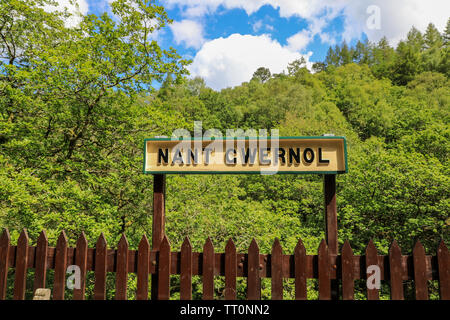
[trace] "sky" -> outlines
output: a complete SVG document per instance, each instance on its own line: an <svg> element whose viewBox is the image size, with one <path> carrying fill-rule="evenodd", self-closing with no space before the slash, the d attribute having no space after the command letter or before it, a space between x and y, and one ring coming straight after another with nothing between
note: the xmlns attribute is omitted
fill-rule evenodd
<svg viewBox="0 0 450 320"><path fill-rule="evenodd" d="M423 32L431 21L442 32L450 15L450 0L246 0L156 0L156 3L165 7L172 24L158 32L154 37L163 48L174 47L183 58L191 59L192 63L188 68L192 77L199 76L203 78L208 86L216 90L239 85L243 82L250 80L255 70L260 67L266 67L273 73L283 72L291 61L304 57L309 68L315 62L324 60L329 47L345 42L352 44L359 40L377 41L385 35L392 46L405 38L412 25ZM82 14L90 13L99 14L109 10L109 3L113 0L78 0L79 10ZM57 0L61 5L68 6L72 10L67 0ZM77 23L75 17L69 24Z"/></svg>

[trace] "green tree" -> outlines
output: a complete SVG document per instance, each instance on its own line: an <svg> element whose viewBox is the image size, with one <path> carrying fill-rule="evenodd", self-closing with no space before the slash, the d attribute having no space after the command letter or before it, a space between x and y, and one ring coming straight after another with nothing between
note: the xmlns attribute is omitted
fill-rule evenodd
<svg viewBox="0 0 450 320"><path fill-rule="evenodd" d="M441 35L439 31L435 26L434 24L430 23L427 27L426 31L424 35L424 45L426 49L429 49L435 47L439 48L443 46L443 41Z"/></svg>
<svg viewBox="0 0 450 320"><path fill-rule="evenodd" d="M301 59L297 59L288 64L287 68L288 72L289 75L292 76L296 75L302 68L306 68L306 61L304 57L299 58Z"/></svg>
<svg viewBox="0 0 450 320"><path fill-rule="evenodd" d="M263 83L270 79L271 77L271 73L269 69L264 67L260 67L253 73L252 80L256 80L262 83Z"/></svg>
<svg viewBox="0 0 450 320"><path fill-rule="evenodd" d="M68 13L54 12L48 13L41 8L50 1L29 1L7 0L0 4L1 45L0 76L0 144L4 183L15 183L18 187L2 189L3 203L0 218L1 224L16 229L27 227L34 238L42 227L51 230L49 237L54 237L59 230L66 229L70 237L85 230L89 236L97 235L100 230L113 239L130 226L132 221L140 221L140 229L148 223L143 203L148 203L145 193L152 188L150 179L132 172L140 172L141 144L145 135L168 130L180 123L179 116L161 115L161 110L153 106L139 107L133 103L140 93L152 90L153 81L161 81L167 72L179 78L187 72L184 67L188 62L181 59L173 49L163 50L150 35L170 22L163 7L136 0L120 0L110 3L114 19L108 14L83 16L79 25L72 28L65 27L64 20L68 18ZM15 198L24 198L16 203Z"/></svg>

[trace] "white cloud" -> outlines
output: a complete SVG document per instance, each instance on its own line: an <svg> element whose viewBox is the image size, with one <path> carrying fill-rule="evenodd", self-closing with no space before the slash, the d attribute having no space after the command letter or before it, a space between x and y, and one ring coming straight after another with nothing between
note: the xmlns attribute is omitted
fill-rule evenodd
<svg viewBox="0 0 450 320"><path fill-rule="evenodd" d="M49 12L59 11L63 11L65 7L72 16L65 21L65 25L68 27L73 27L79 24L81 21L80 13L82 15L86 15L88 11L89 7L87 1L88 0L76 0L75 5L71 4L69 0L57 0L57 6L44 5L43 9Z"/></svg>
<svg viewBox="0 0 450 320"><path fill-rule="evenodd" d="M399 0L395 1L389 0L366 0L356 2L351 6L345 6L345 13L346 18L345 29L343 36L347 41L353 38L359 38L362 32L366 33L370 41L377 41L385 35L393 46L406 37L407 32L414 26L420 30L424 31L429 22L434 23L439 30L443 30L449 17L450 7L450 1L446 0L430 0L426 1L420 0ZM380 11L381 25L381 29L369 29L366 23L370 15L367 12L367 8L371 5L375 5L379 7Z"/></svg>
<svg viewBox="0 0 450 320"><path fill-rule="evenodd" d="M404 37L413 25L423 31L429 22L434 23L441 31L445 27L450 11L450 1L446 0L360 0L356 1L346 0L163 0L168 7L180 6L186 14L202 15L215 12L221 6L227 9L239 8L245 10L249 16L264 5L270 5L274 8L279 10L281 17L290 17L294 16L305 19L309 22L309 29L311 35L320 34L329 22L339 14L343 14L344 20L344 28L343 37L347 40L360 37L364 31L371 41L376 41L385 35L394 44ZM369 17L366 10L371 5L378 5L381 10L381 30L372 30L367 28L366 22ZM326 35L321 37L326 40Z"/></svg>
<svg viewBox="0 0 450 320"><path fill-rule="evenodd" d="M203 44L205 40L203 36L203 28L201 24L195 21L191 20L183 20L178 22L176 21L171 24L170 27L174 37L174 39L177 44L184 43L186 47L192 47L196 49L200 48L202 44Z"/></svg>
<svg viewBox="0 0 450 320"><path fill-rule="evenodd" d="M255 33L257 33L262 30L273 31L274 29L273 25L265 24L263 20L257 20L252 24L252 28Z"/></svg>
<svg viewBox="0 0 450 320"><path fill-rule="evenodd" d="M206 84L216 90L228 87L239 85L243 82L250 80L254 72L259 67L268 67L272 73L281 73L289 65L287 64L303 56L299 53L291 50L287 47L281 46L277 41L272 39L267 35L256 36L250 35L233 34L226 38L219 38L206 42L203 46L197 53L189 69L193 77L198 76L202 77L206 82ZM304 55L305 59L308 59L310 55Z"/></svg>
<svg viewBox="0 0 450 320"><path fill-rule="evenodd" d="M313 40L314 36L309 30L305 29L292 36L287 39L288 46L291 50L296 51L301 51L305 49L309 43Z"/></svg>

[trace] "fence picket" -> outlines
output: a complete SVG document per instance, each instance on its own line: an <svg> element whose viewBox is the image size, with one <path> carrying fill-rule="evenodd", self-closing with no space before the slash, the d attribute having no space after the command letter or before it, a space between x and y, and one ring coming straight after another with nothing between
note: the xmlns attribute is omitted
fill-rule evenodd
<svg viewBox="0 0 450 320"><path fill-rule="evenodd" d="M349 242L345 241L342 248L341 267L342 276L341 274L342 280L342 296L343 300L354 300L354 258L353 251Z"/></svg>
<svg viewBox="0 0 450 320"><path fill-rule="evenodd" d="M82 232L76 243L76 250L75 263L80 269L80 289L74 288L73 297L74 300L84 300L85 298L86 275L87 271L87 261L88 243L84 232Z"/></svg>
<svg viewBox="0 0 450 320"><path fill-rule="evenodd" d="M46 288L46 279L47 263L48 241L45 231L42 231L37 241L35 258L35 262L36 266L35 269L34 292L39 288Z"/></svg>
<svg viewBox="0 0 450 320"><path fill-rule="evenodd" d="M95 271L94 296L94 300L106 300L106 288L107 266L107 243L105 237L102 232L96 244L95 255Z"/></svg>
<svg viewBox="0 0 450 320"><path fill-rule="evenodd" d="M425 251L423 245L418 240L414 246L413 253L414 276L415 296L416 300L428 300L428 287L426 275L426 260Z"/></svg>
<svg viewBox="0 0 450 320"><path fill-rule="evenodd" d="M122 234L118 244L116 260L117 265L116 276L116 287L115 300L126 300L127 298L128 261L128 249L129 245L125 234Z"/></svg>
<svg viewBox="0 0 450 320"><path fill-rule="evenodd" d="M319 293L319 300L331 300L331 286L330 267L329 254L328 247L325 241L326 240L322 240L319 247L318 254L318 271Z"/></svg>
<svg viewBox="0 0 450 320"><path fill-rule="evenodd" d="M215 260L214 247L212 242L209 236L203 247L202 281L203 283L203 300L214 300L214 280Z"/></svg>
<svg viewBox="0 0 450 320"><path fill-rule="evenodd" d="M68 243L67 238L64 231L62 231L59 236L57 241L55 257L55 268L54 277L53 296L53 300L64 300L65 280L67 264L67 253Z"/></svg>
<svg viewBox="0 0 450 320"><path fill-rule="evenodd" d="M450 300L450 253L443 240L442 239L438 247L437 256L438 263L439 279L439 284L440 298L443 300Z"/></svg>
<svg viewBox="0 0 450 320"><path fill-rule="evenodd" d="M372 239L371 239L368 244L366 248L365 255L366 269L364 273L365 273L367 277L367 268L371 265L377 265L378 267L378 253L376 248ZM370 300L379 300L379 290L375 288L371 289L367 288L367 299Z"/></svg>
<svg viewBox="0 0 450 320"><path fill-rule="evenodd" d="M236 248L234 243L232 239L229 239L226 245L225 250L225 285L224 294L225 300L236 300L236 288L237 266L237 261Z"/></svg>
<svg viewBox="0 0 450 320"><path fill-rule="evenodd" d="M188 237L186 237L183 242L181 247L180 278L180 300L192 300L192 247Z"/></svg>
<svg viewBox="0 0 450 320"><path fill-rule="evenodd" d="M10 237L8 229L4 229L4 230L0 238L0 300L5 300L6 296L7 280L8 271L9 267L10 242Z"/></svg>
<svg viewBox="0 0 450 320"><path fill-rule="evenodd" d="M403 283L403 278L402 257L401 250L396 241L394 240L389 250L389 263L390 277L391 299L394 300L404 300Z"/></svg>
<svg viewBox="0 0 450 320"><path fill-rule="evenodd" d="M170 296L170 277L171 263L170 244L168 239L165 234L160 246L158 268L158 300L169 300Z"/></svg>
<svg viewBox="0 0 450 320"><path fill-rule="evenodd" d="M13 300L24 300L25 296L26 286L26 281L28 261L29 240L28 235L26 229L23 229L19 237L17 245L16 254L15 282L14 287L14 291Z"/></svg>
<svg viewBox="0 0 450 320"><path fill-rule="evenodd" d="M255 239L253 239L250 245L248 252L248 264L247 287L247 300L261 300L261 284L260 273L259 248L257 244Z"/></svg>
<svg viewBox="0 0 450 320"><path fill-rule="evenodd" d="M283 298L283 253L281 245L277 237L272 247L271 262L271 296L272 300L282 300Z"/></svg>
<svg viewBox="0 0 450 320"><path fill-rule="evenodd" d="M354 280L368 278L367 269L370 265L379 266L385 281L389 281L392 300L404 300L403 281L414 280L416 300L429 300L428 280L437 280L439 284L440 298L444 300L450 300L450 255L444 241L440 242L436 256L426 256L424 247L420 242L416 243L411 256L402 256L401 249L394 239L390 247L388 255L378 256L377 250L372 240L367 245L364 256L355 256L349 242L345 241L340 256L331 255L325 240L320 243L317 255L308 256L300 238L292 255L284 255L279 239L274 240L270 254L261 256L257 242L253 239L247 253L237 254L235 245L232 239L227 242L224 253L216 253L210 237L206 241L201 252L192 252L192 245L186 236L179 252L171 252L170 243L166 236L162 240L159 251L151 252L149 242L144 234L137 250L130 250L126 236L122 235L116 250L108 250L105 236L101 234L94 249L89 249L84 233L77 239L76 248L69 248L67 238L63 230L60 234L55 248L49 247L47 236L43 230L40 234L35 247L28 245L29 239L25 228L22 232L16 246L11 246L9 233L6 228L0 236L0 300L6 299L8 268L14 268L13 300L24 300L26 293L27 268L33 268L35 272L33 290L47 286L47 269L54 269L53 300L64 300L66 272L68 264L74 263L81 269L80 289L74 288L73 300L85 300L86 272L91 269L95 273L94 300L106 300L106 282L108 270L116 272L115 285L116 289L115 300L127 300L127 285L128 273L133 272L137 274L137 300L149 298L149 277L151 272L155 277L152 282L156 287L154 299L168 300L170 296L170 274L180 274L180 297L183 301L192 299L192 275L203 276L203 300L214 300L214 276L219 275L225 276L225 287L221 297L234 301L237 297L236 285L237 276L247 278L247 300L261 300L261 282L263 277L271 278L271 296L273 300L283 300L284 278L295 278L295 300L307 299L307 278L318 279L320 301L333 299L332 287L334 276L342 281L342 300L354 300ZM379 299L379 290L367 288L367 300ZM154 260L155 268L150 268L150 258Z"/></svg>
<svg viewBox="0 0 450 320"><path fill-rule="evenodd" d="M148 300L148 291L149 269L149 262L150 246L147 238L145 234L144 234L139 244L138 249L138 254L137 277L137 281L136 300Z"/></svg>
<svg viewBox="0 0 450 320"><path fill-rule="evenodd" d="M306 265L306 250L303 244L301 239L299 239L297 244L294 250L294 256L295 278L295 300L306 300L307 298Z"/></svg>

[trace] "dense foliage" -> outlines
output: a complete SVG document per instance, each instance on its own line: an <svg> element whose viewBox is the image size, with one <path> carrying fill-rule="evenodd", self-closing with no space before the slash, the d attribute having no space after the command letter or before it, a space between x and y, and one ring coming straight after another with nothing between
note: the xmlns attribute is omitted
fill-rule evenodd
<svg viewBox="0 0 450 320"><path fill-rule="evenodd" d="M369 239L373 239L381 253L385 253L395 238L405 253L410 253L415 240L420 239L431 255L440 239L450 240L449 162L450 114L449 51L450 25L441 33L431 24L423 35L415 28L393 49L384 38L379 43L359 42L352 49L345 43L330 49L326 61L314 65L314 74L305 68L305 60L294 61L287 66L288 73L273 74L262 65L249 82L217 92L207 87L202 79L186 79L185 61L173 50L162 50L150 35L170 22L163 8L134 1L119 0L112 3L114 16L86 15L77 27L69 28L63 24L68 13L43 11L42 7L47 1L4 0L0 6L0 227L9 228L14 243L23 227L27 229L31 239L36 240L40 231L45 229L53 246L60 231L65 230L72 245L83 230L92 246L102 231L113 248L123 232L127 235L131 247L136 248L143 233L151 237L152 176L142 174L143 138L170 134L176 128L193 129L193 121L202 120L204 129L277 129L285 136L333 134L347 136L349 152L349 173L338 177L338 201L339 242L349 239L356 254L362 253ZM179 248L185 236L189 236L195 250L200 250L206 238L211 237L217 251L223 251L227 239L234 238L239 251L246 251L252 238L256 238L262 252L268 253L275 237L279 238L286 252L292 252L298 238L302 238L309 253L315 253L324 234L322 176L291 176L224 175L212 176L174 175L167 178L166 228L173 247ZM164 82L159 90L152 89L155 80ZM113 283L107 294L113 295Z"/></svg>

